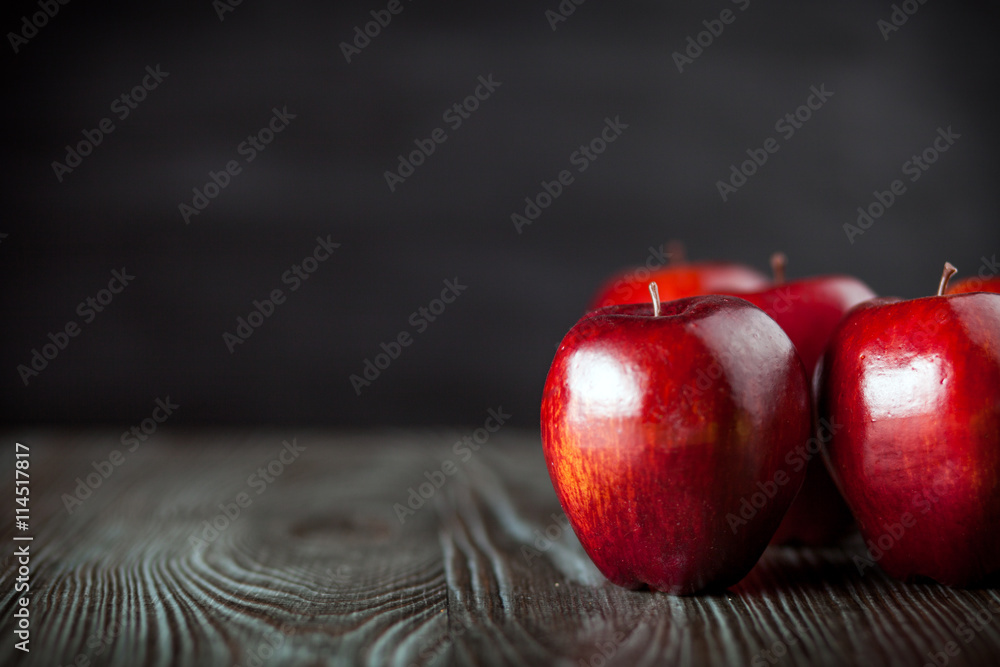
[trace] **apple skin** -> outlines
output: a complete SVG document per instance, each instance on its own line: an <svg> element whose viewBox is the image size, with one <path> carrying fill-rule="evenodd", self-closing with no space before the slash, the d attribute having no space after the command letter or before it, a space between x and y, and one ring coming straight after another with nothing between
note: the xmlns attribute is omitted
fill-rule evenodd
<svg viewBox="0 0 1000 667"><path fill-rule="evenodd" d="M810 376L823 353L835 329L845 314L856 305L877 296L867 285L854 277L843 275L828 275L796 280L755 292L724 292L750 301L762 309L779 324L793 342Z"/></svg>
<svg viewBox="0 0 1000 667"><path fill-rule="evenodd" d="M821 457L817 455L807 463L805 480L800 491L771 539L771 545L800 545L818 547L834 545L851 533L856 523L851 511L831 477Z"/></svg>
<svg viewBox="0 0 1000 667"><path fill-rule="evenodd" d="M651 271L641 267L622 271L608 279L598 290L590 305L590 310L612 305L642 303L649 302L648 286L650 282L657 282L662 302L695 296L761 290L770 285L770 280L763 274L747 266L735 263L707 262L679 262Z"/></svg>
<svg viewBox="0 0 1000 667"><path fill-rule="evenodd" d="M847 275L830 275L791 281L759 292L734 294L760 307L780 325L795 345L810 378L836 327L847 312L857 304L876 297L875 293L861 281ZM772 539L773 545L794 543L816 546L831 545L849 533L854 523L850 510L830 478L820 457L816 456L809 461L807 478L798 497L792 505Z"/></svg>
<svg viewBox="0 0 1000 667"><path fill-rule="evenodd" d="M802 483L806 468L795 474L785 463L786 454L807 441L812 432L811 394L805 370L788 337L772 319L747 301L727 296L704 296L666 302L659 317L652 317L652 304L615 305L586 314L565 336L549 369L541 406L542 441L548 470L558 497L580 542L597 567L613 583L628 588L650 588L680 595L730 586L741 580L756 563ZM770 481L773 493L743 525L733 527L729 519Z"/></svg>
<svg viewBox="0 0 1000 667"><path fill-rule="evenodd" d="M838 427L824 452L828 468L855 515L872 557L890 576L909 581L925 577L946 585L962 587L984 581L1000 568L1000 294L970 293L908 300L876 299L855 307L838 328L820 365L818 411Z"/></svg>
<svg viewBox="0 0 1000 667"><path fill-rule="evenodd" d="M1000 293L1000 276L994 276L983 279L976 277L969 277L956 281L950 285L946 291L946 294L954 294L976 292L983 292Z"/></svg>

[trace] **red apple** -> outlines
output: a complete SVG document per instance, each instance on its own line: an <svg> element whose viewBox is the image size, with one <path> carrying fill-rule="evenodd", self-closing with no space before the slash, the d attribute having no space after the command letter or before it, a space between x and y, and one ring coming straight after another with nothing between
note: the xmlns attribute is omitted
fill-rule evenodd
<svg viewBox="0 0 1000 667"><path fill-rule="evenodd" d="M947 289L947 294L954 294L976 292L985 292L1000 293L1000 276L994 276L983 279L978 277L970 277L957 281Z"/></svg>
<svg viewBox="0 0 1000 667"><path fill-rule="evenodd" d="M784 282L785 258L782 253L775 253L771 259L774 276L773 286L758 291L728 290L724 292L745 299L758 306L779 323L793 342L810 376L824 351L835 328L846 313L857 304L875 297L875 293L865 284L856 278L846 275L827 275L801 279L789 282Z"/></svg>
<svg viewBox="0 0 1000 667"><path fill-rule="evenodd" d="M855 278L844 275L829 275L784 282L785 256L776 252L771 259L775 285L765 290L747 293L732 293L760 307L780 325L795 345L810 378L835 328L846 313L853 307L876 296L868 286ZM810 456L808 460L808 475L800 493L772 539L774 544L801 543L816 546L832 544L847 533L854 523L849 509L837 490L819 456ZM790 465L799 466L804 456L793 456Z"/></svg>
<svg viewBox="0 0 1000 667"><path fill-rule="evenodd" d="M619 304L644 303L649 299L648 286L651 281L659 285L660 297L665 301L716 293L728 293L736 291L750 291L762 289L771 283L767 277L754 269L740 264L724 262L685 262L683 255L683 247L674 241L660 256L670 258L670 263L662 267L662 260L652 268L645 266L624 270L608 279L600 288L591 303L590 309Z"/></svg>
<svg viewBox="0 0 1000 667"><path fill-rule="evenodd" d="M906 581L925 577L950 586L970 586L1000 572L1000 295L980 292L941 296L954 269L948 263L937 295L913 300L878 299L856 306L836 330L820 367L818 412L837 427L824 455L832 475L854 513L869 550L868 558L855 557L859 571L877 562L889 575Z"/></svg>
<svg viewBox="0 0 1000 667"><path fill-rule="evenodd" d="M805 472L786 470L785 456L808 439L812 431L809 382L791 341L771 318L747 301L728 296L708 296L653 303L612 306L588 313L564 336L548 373L541 408L542 440L549 473L560 501L586 552L609 581L628 588L648 587L678 595L723 588L741 580L756 563L800 487Z"/></svg>

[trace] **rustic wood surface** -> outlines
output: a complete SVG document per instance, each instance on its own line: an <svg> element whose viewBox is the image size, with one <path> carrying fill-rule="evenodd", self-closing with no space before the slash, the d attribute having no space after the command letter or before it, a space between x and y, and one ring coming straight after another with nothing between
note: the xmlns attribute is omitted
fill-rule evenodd
<svg viewBox="0 0 1000 667"><path fill-rule="evenodd" d="M13 500L14 441L31 446L31 515L31 551L30 654L15 650L13 509L3 512L0 664L7 665L436 665L454 664L625 665L1000 665L1000 590L958 590L893 582L874 569L860 574L849 556L864 547L856 540L840 550L770 548L746 580L725 594L685 598L616 588L602 579L565 526L544 466L537 434L499 431L465 461L451 449L462 433L213 432L159 433L130 453L121 446L116 433L18 432L4 435L1 499ZM450 459L457 469L403 524L393 508L437 471ZM116 448L125 460L69 514L63 500ZM305 449L273 476L285 440ZM223 508L246 492L240 514L225 527ZM214 537L203 522L213 520L225 528ZM270 482L250 475L271 465Z"/></svg>

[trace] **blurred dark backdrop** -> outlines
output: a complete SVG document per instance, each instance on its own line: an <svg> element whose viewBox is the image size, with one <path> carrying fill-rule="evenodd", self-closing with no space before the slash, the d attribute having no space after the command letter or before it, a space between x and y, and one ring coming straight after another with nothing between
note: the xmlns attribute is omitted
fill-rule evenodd
<svg viewBox="0 0 1000 667"><path fill-rule="evenodd" d="M70 1L33 33L21 20L42 11L37 1L8 5L2 29L7 33L3 220L0 224L1 418L6 422L108 423L127 427L150 415L156 398L171 397L176 424L237 422L353 426L483 422L487 408L502 406L519 426L536 427L541 388L556 344L609 272L646 261L652 247L672 238L685 241L690 257L736 260L766 269L768 254L780 248L790 256L790 277L829 272L854 273L880 293L912 297L933 291L945 258L969 276L1000 251L997 186L998 17L995 5L913 0L896 5L915 12L886 39L877 22L892 20L893 2L791 3L722 0L686 4L585 2L551 28L560 0L490 4L400 1L401 11L347 63L342 46L388 2L214 2L100 4ZM870 228L850 242L843 226L902 174L902 164L949 126L961 137ZM715 184L771 136L781 148L724 203ZM440 126L447 139L392 193L383 174ZM517 231L510 218L565 168L575 179L531 225ZM287 298L232 354L223 336L276 288ZM349 379L403 331L414 341L358 396ZM232 159L242 169L188 225L178 208ZM582 174L569 156L599 134L608 117L629 126ZM295 292L281 276L312 252L319 237L341 244ZM81 330L25 386L19 370L72 320ZM813 85L834 93L787 141L775 121L806 102ZM60 181L53 167L106 117L115 128ZM673 57L726 9L733 19L680 73ZM295 116L252 162L238 146L270 122L275 107ZM424 331L410 315L431 302L452 279L467 287ZM491 77L501 84L455 129L442 115ZM77 305L100 292L123 266L135 279L99 313ZM123 96L149 77L146 68L167 73L123 119Z"/></svg>

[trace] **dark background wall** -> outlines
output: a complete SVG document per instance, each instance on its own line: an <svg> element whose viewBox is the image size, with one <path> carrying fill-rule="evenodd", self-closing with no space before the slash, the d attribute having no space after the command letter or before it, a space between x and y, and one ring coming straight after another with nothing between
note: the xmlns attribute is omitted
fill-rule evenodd
<svg viewBox="0 0 1000 667"><path fill-rule="evenodd" d="M685 4L585 2L553 30L545 14L560 2L442 3L402 0L403 11L348 64L339 45L388 3L243 2L220 17L212 2L103 5L77 0L66 5L15 52L7 36L3 220L0 224L0 418L8 422L98 422L127 426L149 416L157 397L177 402L176 423L271 423L346 426L483 422L486 408L502 405L520 426L535 427L542 384L556 344L609 272L648 260L649 248L672 238L686 241L689 257L737 260L765 269L773 249L789 254L791 277L836 271L856 274L880 293L914 297L933 291L945 258L970 275L1000 250L997 190L997 11L995 6L929 0L885 39L877 23L893 14L892 2L788 3L722 0ZM574 181L531 225L517 231L510 217L563 169L573 169ZM908 188L882 217L851 244L843 227L896 178ZM781 148L724 203L715 184L771 136ZM222 336L275 288L288 298L245 342L229 350ZM383 173L440 126L448 139L391 193ZM359 397L348 379L405 330L414 340ZM242 170L188 225L177 208L232 159ZM569 162L573 151L599 134L608 116L629 126L582 174ZM961 137L914 183L901 167L949 125ZM61 182L51 166L106 117L115 127ZM82 329L26 386L17 370L72 320ZM314 249L318 235L341 245L294 293L281 275ZM775 130L775 121L805 102L813 85L834 93L790 139ZM672 56L728 8L735 18L681 73ZM275 107L296 116L250 164L237 146L268 123ZM409 319L455 278L468 288L422 333ZM501 84L454 130L441 115L475 90L480 75ZM77 304L98 294L122 266L136 278L89 322ZM122 120L112 103L143 80L147 66L170 73ZM6 10L3 32L23 31L22 17L40 11L36 2L16 2Z"/></svg>

